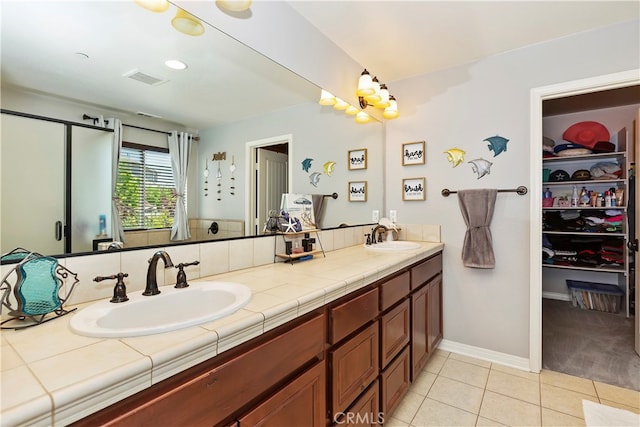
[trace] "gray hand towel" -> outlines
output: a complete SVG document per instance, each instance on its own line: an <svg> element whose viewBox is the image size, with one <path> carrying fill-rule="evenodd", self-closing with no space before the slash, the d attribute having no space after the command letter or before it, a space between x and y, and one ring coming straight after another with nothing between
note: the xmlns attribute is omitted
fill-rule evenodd
<svg viewBox="0 0 640 427"><path fill-rule="evenodd" d="M497 193L497 189L475 189L471 190L460 190L457 192L460 209L466 225L467 225L462 252L462 259L464 267L490 269L495 267L495 259L492 244L492 235L489 227L492 219Z"/></svg>
<svg viewBox="0 0 640 427"><path fill-rule="evenodd" d="M322 219L323 213L324 195L320 194L312 194L312 200L314 212L315 224L315 229L320 229L322 225Z"/></svg>

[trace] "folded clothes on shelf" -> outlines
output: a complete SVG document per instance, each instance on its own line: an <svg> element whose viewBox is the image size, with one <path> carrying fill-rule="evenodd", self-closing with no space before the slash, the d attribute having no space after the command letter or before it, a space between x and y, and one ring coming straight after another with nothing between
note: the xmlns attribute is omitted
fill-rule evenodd
<svg viewBox="0 0 640 427"><path fill-rule="evenodd" d="M543 230L548 231L575 232L610 233L623 232L624 217L620 210L610 210L588 210L582 211L578 210L568 211L547 211L543 213Z"/></svg>
<svg viewBox="0 0 640 427"><path fill-rule="evenodd" d="M588 236L578 235L574 236L564 235L545 235L543 242L542 257L543 263L552 265L565 266L588 267L611 267L618 268L624 265L624 239L622 238L603 236Z"/></svg>

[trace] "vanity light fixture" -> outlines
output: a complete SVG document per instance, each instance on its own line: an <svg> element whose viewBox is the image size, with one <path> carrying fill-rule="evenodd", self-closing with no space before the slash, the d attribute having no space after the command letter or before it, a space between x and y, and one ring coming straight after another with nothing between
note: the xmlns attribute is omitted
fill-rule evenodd
<svg viewBox="0 0 640 427"><path fill-rule="evenodd" d="M371 120L371 117L367 113L363 111L359 111L356 115L355 121L358 123L362 124L367 123Z"/></svg>
<svg viewBox="0 0 640 427"><path fill-rule="evenodd" d="M351 105L347 105L349 106L344 110L347 115L355 115L361 110L359 110L355 107Z"/></svg>
<svg viewBox="0 0 640 427"><path fill-rule="evenodd" d="M366 123L370 121L370 116L366 113L357 108L345 101L341 99L336 97L328 91L321 89L321 95L318 104L325 106L333 106L334 109L340 111L344 111L346 115L351 116L356 115L356 122L361 123Z"/></svg>
<svg viewBox="0 0 640 427"><path fill-rule="evenodd" d="M181 33L192 36L198 36L204 34L204 27L200 20L179 7L175 16L171 22L172 26Z"/></svg>
<svg viewBox="0 0 640 427"><path fill-rule="evenodd" d="M168 0L134 0L137 4L144 8L153 12L157 12L159 13L164 12L169 9L170 4Z"/></svg>
<svg viewBox="0 0 640 427"><path fill-rule="evenodd" d="M399 114L396 100L389 92L388 87L384 84L380 84L376 76L372 78L369 72L365 68L360 77L358 83L358 88L356 93L358 97L360 107L364 110L367 106L372 106L376 108L383 109L383 117L387 119L393 119L397 118Z"/></svg>
<svg viewBox="0 0 640 427"><path fill-rule="evenodd" d="M357 96L360 97L369 96L375 92L373 85L372 79L370 74L365 68L359 79L357 92Z"/></svg>
<svg viewBox="0 0 640 427"><path fill-rule="evenodd" d="M252 0L216 0L217 5L221 8L233 12L243 12L249 9L252 3Z"/></svg>
<svg viewBox="0 0 640 427"><path fill-rule="evenodd" d="M336 110L343 111L347 109L350 105L345 101L341 99L336 97L335 100L333 107Z"/></svg>
<svg viewBox="0 0 640 427"><path fill-rule="evenodd" d="M394 96L390 94L389 99L390 105L384 109L383 113L383 117L387 119L393 119L397 118L399 114L398 111L397 103Z"/></svg>
<svg viewBox="0 0 640 427"><path fill-rule="evenodd" d="M164 62L166 66L172 69L179 70L183 70L189 67L182 61L176 60L168 60Z"/></svg>
<svg viewBox="0 0 640 427"><path fill-rule="evenodd" d="M323 89L321 89L321 95L319 101L318 101L320 105L327 106L333 106L336 102L336 98L334 95L327 91Z"/></svg>

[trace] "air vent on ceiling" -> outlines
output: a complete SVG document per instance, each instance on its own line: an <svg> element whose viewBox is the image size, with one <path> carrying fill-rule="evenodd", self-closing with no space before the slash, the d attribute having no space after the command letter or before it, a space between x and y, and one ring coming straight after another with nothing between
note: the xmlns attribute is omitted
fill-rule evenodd
<svg viewBox="0 0 640 427"><path fill-rule="evenodd" d="M145 73L137 69L134 69L122 75L126 77L149 85L154 86L162 84L168 81L168 80Z"/></svg>

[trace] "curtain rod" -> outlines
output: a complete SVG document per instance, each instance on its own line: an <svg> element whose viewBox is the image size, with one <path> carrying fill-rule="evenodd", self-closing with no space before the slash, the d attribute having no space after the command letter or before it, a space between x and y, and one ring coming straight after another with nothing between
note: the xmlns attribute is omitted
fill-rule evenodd
<svg viewBox="0 0 640 427"><path fill-rule="evenodd" d="M520 186L514 189L499 189L496 191L500 193L507 192L515 192L519 195L523 195L527 194L528 190L525 186ZM447 197L451 194L455 194L458 191L450 190L446 188L441 191L442 196Z"/></svg>
<svg viewBox="0 0 640 427"><path fill-rule="evenodd" d="M153 129L122 123L122 126L139 129L142 130L170 135L171 134L170 132ZM92 117L86 114L83 115L83 120L93 120L94 124L99 120L97 117ZM199 137L195 136L192 139L196 141L199 141ZM105 120L105 124L108 124L108 120Z"/></svg>
<svg viewBox="0 0 640 427"><path fill-rule="evenodd" d="M327 194L323 195L323 198L332 197L330 198L336 199L338 198L338 194L334 192L335 193L329 194Z"/></svg>

